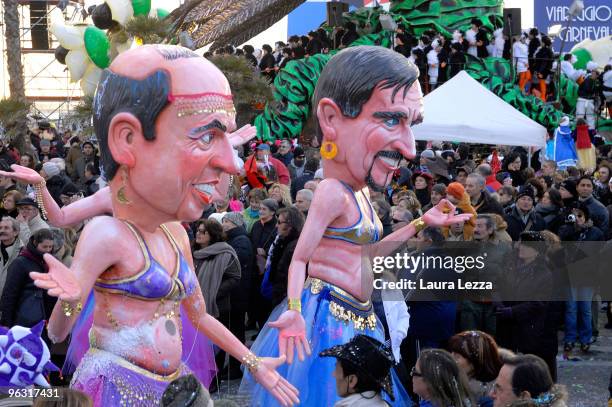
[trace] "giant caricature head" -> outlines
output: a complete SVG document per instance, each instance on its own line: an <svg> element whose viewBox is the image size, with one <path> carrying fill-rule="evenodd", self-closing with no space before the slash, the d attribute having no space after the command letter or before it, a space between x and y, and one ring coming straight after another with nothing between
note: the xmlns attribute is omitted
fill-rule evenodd
<svg viewBox="0 0 612 407"><path fill-rule="evenodd" d="M115 192L121 186L125 186L127 198L146 203L159 213L170 219L191 221L199 218L204 207L212 201L214 190L224 172L236 173L232 149L226 134L235 130L235 112L227 79L213 64L188 49L175 46L143 46L119 55L102 75L94 101L94 126L100 142L103 169Z"/></svg>
<svg viewBox="0 0 612 407"><path fill-rule="evenodd" d="M324 160L323 165L326 176L342 180L354 186L366 185L376 191L380 191L391 181L393 172L397 169L402 156L411 159L415 154L415 143L410 127L422 120L423 101L421 89L417 80L419 72L415 65L402 55L385 48L370 46L358 46L345 49L330 59L323 70L315 89L313 106L317 106L318 142L331 142L337 146L337 155L333 158Z"/></svg>

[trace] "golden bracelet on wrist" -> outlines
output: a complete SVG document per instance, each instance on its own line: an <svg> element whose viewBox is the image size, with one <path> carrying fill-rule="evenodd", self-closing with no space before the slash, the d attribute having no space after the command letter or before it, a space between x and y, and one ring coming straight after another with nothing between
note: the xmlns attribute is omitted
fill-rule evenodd
<svg viewBox="0 0 612 407"><path fill-rule="evenodd" d="M254 374L258 369L261 362L261 358L257 356L250 352L242 358L242 364L246 366L251 373Z"/></svg>
<svg viewBox="0 0 612 407"><path fill-rule="evenodd" d="M45 220L47 220L47 213L46 209L44 205L43 193L42 191L46 186L46 181L43 179L40 183L34 184L36 199L37 204L39 208L41 215L41 217Z"/></svg>
<svg viewBox="0 0 612 407"><path fill-rule="evenodd" d="M301 313L301 299L297 298L289 298L288 301L288 310L293 310L297 311Z"/></svg>
<svg viewBox="0 0 612 407"><path fill-rule="evenodd" d="M65 316L68 317L79 314L82 310L82 304L83 303L79 302L74 306L70 303L65 301L61 301L62 310Z"/></svg>
<svg viewBox="0 0 612 407"><path fill-rule="evenodd" d="M421 231L427 227L427 224L423 221L421 217L419 217L411 222L410 225L414 226L415 230L417 234Z"/></svg>

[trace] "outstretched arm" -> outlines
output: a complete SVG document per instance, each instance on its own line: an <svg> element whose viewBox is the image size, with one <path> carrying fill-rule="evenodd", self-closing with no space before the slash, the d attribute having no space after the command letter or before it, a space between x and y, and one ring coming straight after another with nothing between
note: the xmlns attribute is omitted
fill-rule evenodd
<svg viewBox="0 0 612 407"><path fill-rule="evenodd" d="M206 312L206 305L200 288L198 286L191 295L182 302L190 320L194 326L214 343L238 360L242 361L248 367L248 362L256 361L255 356L223 325L217 320ZM298 390L277 373L275 369L285 362L285 356L277 358L261 358L257 364L251 371L256 380L261 384L284 406L292 406L299 403ZM193 271L193 260L189 248L188 238L185 231L180 224L169 225L173 235L178 237L177 241L181 243L181 249L188 263Z"/></svg>
<svg viewBox="0 0 612 407"><path fill-rule="evenodd" d="M75 202L62 208L60 208L49 192L47 188L43 186L41 190L43 202L49 223L56 227L68 227L90 218L108 213L112 213L111 193L109 186L100 190L93 195ZM8 177L26 183L34 185L40 185L44 180L42 176L35 171L29 168L17 165L12 165L13 172L8 172L0 171L0 175Z"/></svg>
<svg viewBox="0 0 612 407"><path fill-rule="evenodd" d="M336 179L325 179L318 185L309 211L309 215L299 238L288 272L288 280L287 297L290 302L301 299L302 292L306 275L306 265L318 246L328 225L341 215L350 203L344 194L339 192L345 188ZM294 345L300 361L304 359L304 353L310 354L310 347L306 338L305 322L300 311L289 308L275 321L269 322L269 326L279 329L279 353L287 356L288 363L292 363L294 355Z"/></svg>
<svg viewBox="0 0 612 407"><path fill-rule="evenodd" d="M121 232L117 226L117 221L109 217L98 217L87 224L84 229L77 245L73 262L69 269L51 255L45 254L44 258L49 268L49 273L30 273L30 277L34 279L36 286L48 290L49 295L57 297L61 300L57 302L49 321L48 328L49 337L55 342L62 342L70 332L75 321L77 312L73 312L71 316L65 316L62 301L75 310L78 303L84 304L96 280L102 273L121 259L122 253L126 250L123 246L116 243Z"/></svg>
<svg viewBox="0 0 612 407"><path fill-rule="evenodd" d="M471 214L464 214L454 215L455 207L448 201L444 199L424 214L421 218L425 225L436 227L448 226L455 223L468 221L472 216ZM418 233L416 220L392 233L379 242L372 246L369 253L373 256L386 256L394 252L403 244Z"/></svg>

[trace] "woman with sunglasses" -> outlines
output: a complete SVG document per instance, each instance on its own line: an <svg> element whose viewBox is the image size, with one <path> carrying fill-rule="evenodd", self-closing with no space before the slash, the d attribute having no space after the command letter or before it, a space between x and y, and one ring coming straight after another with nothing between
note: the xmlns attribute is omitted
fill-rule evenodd
<svg viewBox="0 0 612 407"><path fill-rule="evenodd" d="M476 405L470 393L468 385L468 380L464 372L460 369L450 353L444 350L438 349L427 349L422 351L415 365L411 371L414 392L421 398L419 407L470 407Z"/></svg>

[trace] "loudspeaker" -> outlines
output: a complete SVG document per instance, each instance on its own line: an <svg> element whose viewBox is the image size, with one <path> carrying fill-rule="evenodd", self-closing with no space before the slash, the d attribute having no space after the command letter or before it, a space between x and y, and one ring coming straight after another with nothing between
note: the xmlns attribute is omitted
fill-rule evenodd
<svg viewBox="0 0 612 407"><path fill-rule="evenodd" d="M327 22L328 26L332 27L337 26L342 26L343 23L342 18L342 14L349 11L349 5L345 3L339 2L327 2Z"/></svg>
<svg viewBox="0 0 612 407"><path fill-rule="evenodd" d="M49 44L48 23L47 14L47 1L30 1L30 24L31 30L30 32L32 40L32 49L41 50L49 50Z"/></svg>
<svg viewBox="0 0 612 407"><path fill-rule="evenodd" d="M510 37L513 36L517 36L521 34L521 8L503 8L504 34Z"/></svg>

